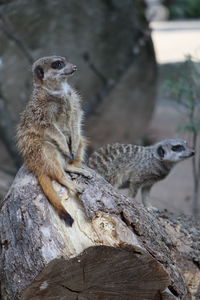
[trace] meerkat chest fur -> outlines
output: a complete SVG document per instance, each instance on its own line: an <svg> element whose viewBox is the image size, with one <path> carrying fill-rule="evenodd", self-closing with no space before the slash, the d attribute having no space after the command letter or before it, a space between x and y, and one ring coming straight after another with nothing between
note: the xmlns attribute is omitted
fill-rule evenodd
<svg viewBox="0 0 200 300"><path fill-rule="evenodd" d="M69 132L74 125L79 126L79 124L81 120L81 110L79 102L79 98L75 91L71 88L67 82L66 82L62 84L61 89L57 94L57 92L52 95L55 97L55 101L52 101L51 104L50 103L53 115L53 121L56 126L62 129L62 131L66 133Z"/></svg>
<svg viewBox="0 0 200 300"><path fill-rule="evenodd" d="M70 97L71 96L73 91L72 90L72 89L67 82L63 82L61 86L62 87L62 91L61 92L63 93L64 97Z"/></svg>

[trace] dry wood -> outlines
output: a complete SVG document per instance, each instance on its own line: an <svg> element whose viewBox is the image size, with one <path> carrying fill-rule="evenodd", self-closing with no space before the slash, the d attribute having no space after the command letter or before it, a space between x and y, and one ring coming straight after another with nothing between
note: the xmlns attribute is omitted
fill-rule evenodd
<svg viewBox="0 0 200 300"><path fill-rule="evenodd" d="M3 203L0 216L1 266L1 291L2 299L16 300L63 299L128 299L138 300L163 299L194 299L200 289L199 284L200 273L199 268L200 263L199 246L197 240L196 223L193 232L190 232L177 220L166 214L154 214L148 211L140 204L122 195L117 191L102 178L93 172L94 176L90 180L73 175L74 179L84 186L85 190L79 199L68 197L67 190L55 183L55 187L59 193L66 208L75 220L74 224L71 228L66 226L59 218L43 194L34 176L23 166L18 173Z"/></svg>

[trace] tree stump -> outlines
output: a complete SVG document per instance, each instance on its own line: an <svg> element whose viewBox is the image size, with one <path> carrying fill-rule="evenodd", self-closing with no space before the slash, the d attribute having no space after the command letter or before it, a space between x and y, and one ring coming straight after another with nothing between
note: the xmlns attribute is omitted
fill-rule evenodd
<svg viewBox="0 0 200 300"><path fill-rule="evenodd" d="M185 220L183 223L165 214L156 215L148 211L139 203L122 195L92 170L93 178L89 180L81 176L71 175L74 180L85 187L85 192L78 198L68 196L67 190L56 183L54 185L60 196L64 205L75 221L72 227L67 227L58 216L42 192L34 175L23 166L18 173L2 205L0 216L0 229L1 255L0 259L1 275L1 299L15 300L20 299L24 300L55 299L69 300L76 299L128 299L138 300L163 299L193 299L200 291L199 281L200 277L199 265L200 261L197 227L191 225L184 229Z"/></svg>

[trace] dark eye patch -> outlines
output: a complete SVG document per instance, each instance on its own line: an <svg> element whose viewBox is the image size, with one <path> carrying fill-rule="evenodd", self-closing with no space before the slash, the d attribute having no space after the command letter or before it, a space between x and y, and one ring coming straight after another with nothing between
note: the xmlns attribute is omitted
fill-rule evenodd
<svg viewBox="0 0 200 300"><path fill-rule="evenodd" d="M162 158L164 158L165 152L165 151L162 146L159 146L157 150L158 155Z"/></svg>
<svg viewBox="0 0 200 300"><path fill-rule="evenodd" d="M62 69L64 66L64 62L59 60L52 62L51 67L54 69Z"/></svg>
<svg viewBox="0 0 200 300"><path fill-rule="evenodd" d="M185 150L184 146L182 145L175 145L171 147L172 151L176 152L180 152Z"/></svg>
<svg viewBox="0 0 200 300"><path fill-rule="evenodd" d="M34 70L34 72L39 79L42 80L44 76L44 72L42 67L41 66L37 66Z"/></svg>

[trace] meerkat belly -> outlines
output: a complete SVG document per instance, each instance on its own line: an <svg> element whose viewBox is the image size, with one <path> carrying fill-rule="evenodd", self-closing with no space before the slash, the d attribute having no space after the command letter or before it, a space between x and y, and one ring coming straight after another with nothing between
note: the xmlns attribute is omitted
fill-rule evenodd
<svg viewBox="0 0 200 300"><path fill-rule="evenodd" d="M60 131L65 137L65 138L69 139L67 138L71 137L71 131L70 127L65 124L63 124L62 128L59 123L57 126L57 129L58 127Z"/></svg>
<svg viewBox="0 0 200 300"><path fill-rule="evenodd" d="M62 165L63 169L65 169L66 163L66 159L63 154L59 151L56 151L56 155L57 159L60 163Z"/></svg>
<svg viewBox="0 0 200 300"><path fill-rule="evenodd" d="M122 188L128 188L130 186L130 182L137 182L141 181L141 178L139 177L137 172L132 170L133 169L129 170L127 167L127 169L123 169L123 173L122 171L123 177L121 183L119 187Z"/></svg>
<svg viewBox="0 0 200 300"><path fill-rule="evenodd" d="M52 165L52 162L57 163L60 165L61 165L64 167L66 164L66 158L62 151L59 149L58 145L57 145L53 142L49 141L45 141L44 143L43 141L42 152L43 161L47 161L49 162L48 165Z"/></svg>
<svg viewBox="0 0 200 300"><path fill-rule="evenodd" d="M67 114L62 113L56 118L55 122L59 128L62 128L62 130L67 129L65 128L69 127L70 123L70 117L67 116Z"/></svg>
<svg viewBox="0 0 200 300"><path fill-rule="evenodd" d="M126 169L120 169L119 167L119 171L118 169L117 173L115 169L112 176L112 174L108 177L110 177L109 180L112 185L116 187L121 187L125 185L128 181L130 177L130 170Z"/></svg>
<svg viewBox="0 0 200 300"><path fill-rule="evenodd" d="M142 186L148 185L152 185L158 181L165 178L165 177L162 173L155 169L155 170L150 171L150 170L147 172L142 173L140 177L140 181Z"/></svg>
<svg viewBox="0 0 200 300"><path fill-rule="evenodd" d="M57 117L55 121L57 127L60 128L60 129L64 135L69 137L70 136L72 135L74 129L73 126L73 111L70 109L64 109Z"/></svg>

